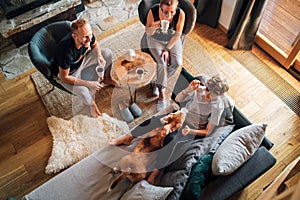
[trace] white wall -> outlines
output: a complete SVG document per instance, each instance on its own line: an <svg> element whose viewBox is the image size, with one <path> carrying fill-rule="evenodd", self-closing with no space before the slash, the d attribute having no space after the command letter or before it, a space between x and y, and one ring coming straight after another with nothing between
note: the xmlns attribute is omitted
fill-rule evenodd
<svg viewBox="0 0 300 200"><path fill-rule="evenodd" d="M235 9L235 5L237 1L238 0L223 0L222 5L219 21L219 22L222 26L228 30L230 23L231 18L233 13L234 7Z"/></svg>

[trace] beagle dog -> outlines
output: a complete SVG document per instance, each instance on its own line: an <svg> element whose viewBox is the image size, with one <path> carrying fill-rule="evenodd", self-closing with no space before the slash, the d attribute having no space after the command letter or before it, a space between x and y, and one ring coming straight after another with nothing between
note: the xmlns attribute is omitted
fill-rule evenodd
<svg viewBox="0 0 300 200"><path fill-rule="evenodd" d="M186 112L180 110L173 113L171 113L165 117L161 118L160 120L164 125L161 127L156 128L145 134L143 136L138 143L131 154L125 156L121 158L118 162L117 166L113 168L113 173L120 173L112 183L107 191L113 190L116 186L122 179L126 178L131 181L131 187L136 183L142 180L146 179L151 184L155 184L159 181L156 179L162 175L162 170L154 169L148 177L148 172L147 167L157 158L157 154L150 153L164 146L164 140L167 135L172 132L179 129L182 125L186 116Z"/></svg>

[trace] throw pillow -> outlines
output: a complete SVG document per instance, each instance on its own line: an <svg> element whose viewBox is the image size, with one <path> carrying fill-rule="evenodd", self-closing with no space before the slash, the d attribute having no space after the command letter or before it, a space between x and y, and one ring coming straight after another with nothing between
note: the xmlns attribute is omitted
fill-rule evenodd
<svg viewBox="0 0 300 200"><path fill-rule="evenodd" d="M212 163L213 153L209 153L200 158L200 159L193 167L189 178L185 188L181 196L181 199L197 200L200 197L202 189L203 188L205 187L207 174L209 173L211 164Z"/></svg>
<svg viewBox="0 0 300 200"><path fill-rule="evenodd" d="M165 172L160 182L160 186L169 187L170 187L174 188L172 192L169 194L168 199L169 200L178 200L182 192L183 191L189 176L190 172L190 170L178 170L176 171Z"/></svg>
<svg viewBox="0 0 300 200"><path fill-rule="evenodd" d="M251 124L251 125L241 128L237 130L230 134L224 142L220 145L213 158L212 165L212 171L214 175L227 175L233 173L237 169L252 156L259 147L264 137L265 132L267 125L265 124Z"/></svg>
<svg viewBox="0 0 300 200"><path fill-rule="evenodd" d="M177 143L174 147L174 155L178 154L171 159L171 164L165 168L165 171L189 170L191 169L193 164L197 162L201 157L209 152L212 144L214 143L214 138L212 137L205 137L207 138L198 139L190 141L185 141L181 143Z"/></svg>
<svg viewBox="0 0 300 200"><path fill-rule="evenodd" d="M121 196L121 200L162 200L166 199L169 194L173 189L172 187L163 187L155 186L150 184L145 180L143 180L138 183L134 185L131 189L124 193L122 197Z"/></svg>
<svg viewBox="0 0 300 200"><path fill-rule="evenodd" d="M212 137L213 139L211 145L211 147L210 152L215 153L217 149L218 149L220 145L228 136L232 131L234 129L235 125L228 125L224 126L216 127L213 132L209 137Z"/></svg>
<svg viewBox="0 0 300 200"><path fill-rule="evenodd" d="M91 117L83 115L77 115L69 120L67 120L53 116L49 117L47 120L48 127L53 137L53 145L51 155L48 161L45 172L48 174L55 173L79 161L93 152L99 149L108 145L108 141L121 135L129 132L129 128L126 122L118 120L107 115L108 114L103 113L103 115L96 118Z"/></svg>

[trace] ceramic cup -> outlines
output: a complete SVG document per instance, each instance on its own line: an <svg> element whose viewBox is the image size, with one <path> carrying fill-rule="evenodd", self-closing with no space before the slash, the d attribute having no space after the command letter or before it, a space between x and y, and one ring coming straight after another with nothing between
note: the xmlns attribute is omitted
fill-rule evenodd
<svg viewBox="0 0 300 200"><path fill-rule="evenodd" d="M198 88L199 88L196 93L196 98L198 103L199 103L203 102L204 94L205 96L206 86L200 85L199 86Z"/></svg>
<svg viewBox="0 0 300 200"><path fill-rule="evenodd" d="M136 71L137 76L139 80L142 79L143 79L143 77L148 73L142 68L137 68Z"/></svg>
<svg viewBox="0 0 300 200"><path fill-rule="evenodd" d="M169 21L167 20L161 20L160 22L160 26L163 33L167 33L169 26Z"/></svg>
<svg viewBox="0 0 300 200"><path fill-rule="evenodd" d="M104 66L97 66L96 68L96 72L99 77L100 80L103 80L104 76L104 72L105 70Z"/></svg>
<svg viewBox="0 0 300 200"><path fill-rule="evenodd" d="M134 50L132 49L127 49L125 53L125 59L128 61L132 61L136 58L136 54Z"/></svg>

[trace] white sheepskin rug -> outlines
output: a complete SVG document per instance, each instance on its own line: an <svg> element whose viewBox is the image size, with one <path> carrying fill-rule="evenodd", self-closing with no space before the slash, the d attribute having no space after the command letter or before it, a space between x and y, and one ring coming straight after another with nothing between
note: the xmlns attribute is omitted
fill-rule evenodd
<svg viewBox="0 0 300 200"><path fill-rule="evenodd" d="M93 152L108 145L108 141L121 135L129 132L129 128L126 122L111 117L104 113L97 118L93 118L88 116L82 115L77 115L69 120L67 120L53 116L52 116L47 119L47 123L50 131L53 137L53 147L52 152L47 165L45 171L48 174L56 173L65 168L68 167L84 158L89 155Z"/></svg>

